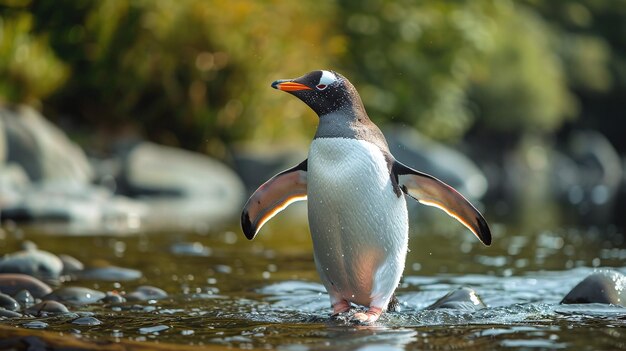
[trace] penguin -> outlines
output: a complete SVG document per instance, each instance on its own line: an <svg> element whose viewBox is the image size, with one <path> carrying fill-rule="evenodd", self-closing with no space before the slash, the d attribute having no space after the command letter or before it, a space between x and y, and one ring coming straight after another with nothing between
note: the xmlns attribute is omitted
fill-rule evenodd
<svg viewBox="0 0 626 351"><path fill-rule="evenodd" d="M354 313L351 318L357 323L370 324L378 320L383 312L393 307L394 293L403 273L408 247L408 217L406 197L412 198L423 204L441 209L464 225L487 246L491 244L491 234L486 220L471 203L453 188L432 176L413 169L396 160L390 152L384 135L368 116L357 90L344 76L332 70L316 70L297 78L277 80L270 85L274 88L292 94L310 107L319 117L319 123L306 159L299 164L276 175L260 186L251 196L244 206L241 217L242 231L252 241L264 224L293 202L307 200L309 226L312 239L316 269L330 297L333 317L348 312L354 304L366 307L366 311Z"/></svg>

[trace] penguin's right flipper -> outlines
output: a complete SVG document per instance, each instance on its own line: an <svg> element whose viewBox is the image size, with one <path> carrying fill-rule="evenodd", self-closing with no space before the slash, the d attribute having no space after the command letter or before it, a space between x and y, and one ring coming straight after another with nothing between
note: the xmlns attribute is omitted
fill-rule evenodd
<svg viewBox="0 0 626 351"><path fill-rule="evenodd" d="M424 205L437 207L456 219L465 226L478 238L486 245L490 245L492 240L491 233L486 221L480 212L464 197L452 187L432 176L415 170L395 160L392 167L392 171L396 178L398 185L405 193Z"/></svg>
<svg viewBox="0 0 626 351"><path fill-rule="evenodd" d="M280 173L271 178L257 189L250 198L245 205L242 212L241 221L242 228L245 235L249 240L253 239L264 224L290 204L297 201L306 200L307 196L307 159L296 166Z"/></svg>

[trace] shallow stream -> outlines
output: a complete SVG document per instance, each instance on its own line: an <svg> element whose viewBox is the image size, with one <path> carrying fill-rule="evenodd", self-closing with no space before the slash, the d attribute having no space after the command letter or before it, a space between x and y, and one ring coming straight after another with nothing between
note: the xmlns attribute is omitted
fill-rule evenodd
<svg viewBox="0 0 626 351"><path fill-rule="evenodd" d="M609 267L625 273L626 246L623 233L615 227L577 227L559 226L551 230L518 229L513 225L491 223L494 234L493 246L486 248L460 226L412 226L409 257L402 282L397 292L402 311L385 314L374 326L357 326L329 319L329 300L315 272L308 229L304 223L277 219L267 225L257 240L247 241L236 225L227 228L147 233L128 236L81 236L51 235L35 228L3 226L0 254L17 251L24 240L34 241L39 248L57 254L69 254L90 266L104 263L140 270L144 274L141 279L123 282L78 280L63 282L62 286L81 286L103 291L128 292L141 285L157 286L170 294L166 299L110 305L67 306L72 312L95 317L102 324L89 326L73 324L76 314L41 317L25 317L0 321L23 328L41 326L30 321L46 322L45 330L75 334L83 339L132 340L193 345L217 345L247 348L293 350L327 350L350 349L373 350L450 349L626 349L626 308L602 304L560 305L560 301L569 290L594 270ZM422 310L448 292L462 286L472 287L489 307L478 311Z"/></svg>

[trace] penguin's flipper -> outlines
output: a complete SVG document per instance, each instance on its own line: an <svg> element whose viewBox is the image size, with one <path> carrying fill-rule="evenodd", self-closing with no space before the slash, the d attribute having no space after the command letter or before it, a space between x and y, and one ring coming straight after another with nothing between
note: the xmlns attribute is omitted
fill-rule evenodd
<svg viewBox="0 0 626 351"><path fill-rule="evenodd" d="M253 239L264 224L290 204L297 201L306 200L307 196L307 159L303 162L274 176L258 188L249 199L245 205L242 212L241 221L242 228L245 235L249 240Z"/></svg>
<svg viewBox="0 0 626 351"><path fill-rule="evenodd" d="M452 187L432 176L415 170L395 160L392 167L392 172L395 176L398 185L405 193L419 202L425 205L437 207L456 219L465 226L486 245L490 245L492 240L490 230L484 218L478 210L466 199Z"/></svg>

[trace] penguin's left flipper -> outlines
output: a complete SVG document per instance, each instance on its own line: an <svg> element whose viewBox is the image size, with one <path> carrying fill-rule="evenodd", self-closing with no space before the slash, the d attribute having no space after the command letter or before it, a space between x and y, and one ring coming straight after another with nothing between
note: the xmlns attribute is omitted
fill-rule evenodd
<svg viewBox="0 0 626 351"><path fill-rule="evenodd" d="M402 191L422 204L439 208L460 222L465 226L486 245L490 245L492 240L490 230L484 218L478 210L462 195L450 186L430 175L415 170L395 160L392 166L392 172L399 187Z"/></svg>
<svg viewBox="0 0 626 351"><path fill-rule="evenodd" d="M249 240L253 239L264 224L290 204L297 201L306 200L307 196L307 159L303 162L274 176L258 188L249 199L245 205L242 212L241 221L242 228L245 235Z"/></svg>

